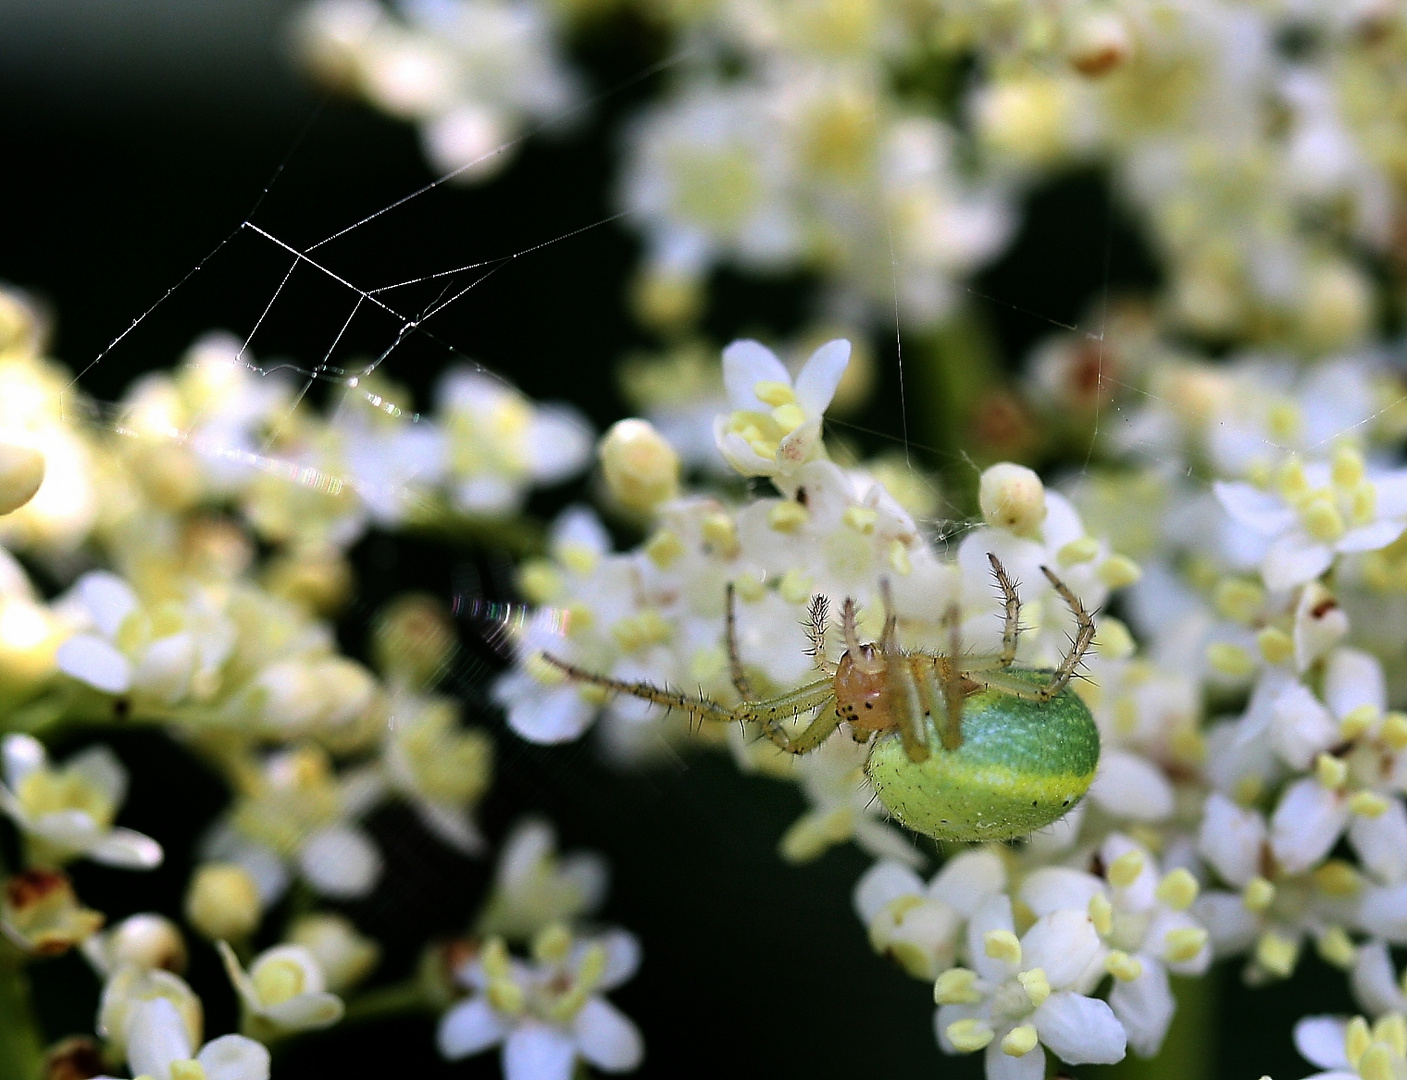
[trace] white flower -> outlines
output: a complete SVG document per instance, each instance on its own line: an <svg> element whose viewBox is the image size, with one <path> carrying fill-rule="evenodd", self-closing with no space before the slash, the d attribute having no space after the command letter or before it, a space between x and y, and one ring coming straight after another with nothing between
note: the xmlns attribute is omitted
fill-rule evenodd
<svg viewBox="0 0 1407 1080"><path fill-rule="evenodd" d="M518 511L530 485L556 483L578 472L590 458L594 440L592 428L580 414L567 406L534 403L508 384L481 371L459 366L442 376L437 392L444 436L444 466L452 507L465 514L477 517L503 516Z"/></svg>
<svg viewBox="0 0 1407 1080"><path fill-rule="evenodd" d="M1021 885L1020 898L1040 917L1063 909L1086 910L1107 949L1102 965L1115 978L1108 1002L1127 1032L1130 1044L1138 1055L1149 1058L1158 1052L1172 1019L1175 1006L1167 974L1203 975L1212 960L1207 931L1186 911L1198 893L1195 880L1184 870L1160 878L1157 864L1148 852L1120 834L1113 834L1099 848L1104 878L1063 867L1048 867L1034 870Z"/></svg>
<svg viewBox="0 0 1407 1080"><path fill-rule="evenodd" d="M724 349L724 379L733 413L715 418L715 439L722 454L744 476L788 477L808 461L824 456L821 434L822 419L850 359L850 342L838 338L819 347L803 366L794 381L774 352L752 339L736 341Z"/></svg>
<svg viewBox="0 0 1407 1080"><path fill-rule="evenodd" d="M578 1058L605 1072L631 1072L644 1057L643 1041L634 1024L600 995L632 978L639 963L639 947L634 938L622 930L598 937L575 940L560 923L544 929L534 941L532 963L510 958L501 938L490 939L479 958L471 962L458 974L461 982L475 991L468 999L452 1007L441 1019L437 1038L441 1054L455 1060L502 1044L502 1063L505 1080L570 1080Z"/></svg>
<svg viewBox="0 0 1407 1080"><path fill-rule="evenodd" d="M1407 1024L1401 1014L1388 1014L1371 1027L1363 1017L1355 1017L1350 1020L1328 1016L1305 1017L1297 1023L1293 1034L1296 1047L1307 1060L1327 1071L1314 1074L1310 1080L1395 1080L1407 1074Z"/></svg>
<svg viewBox="0 0 1407 1080"><path fill-rule="evenodd" d="M831 738L813 752L789 762L811 807L786 831L779 845L783 857L798 864L819 856L830 846L853 839L861 849L872 856L897 860L912 865L920 865L923 858L907 834L886 821L887 812L877 800L863 770L871 747L845 738ZM773 749L769 743L761 752L766 753Z"/></svg>
<svg viewBox="0 0 1407 1080"><path fill-rule="evenodd" d="M608 882L608 868L603 858L595 853L578 851L562 856L557 855L555 831L547 821L529 817L517 823L502 844L490 894L476 928L480 934L498 934L512 941L527 940L551 923L569 921L594 912L605 898Z"/></svg>
<svg viewBox="0 0 1407 1080"><path fill-rule="evenodd" d="M1332 462L1316 461L1304 464L1293 458L1286 461L1275 480L1274 490L1266 491L1247 483L1218 481L1213 487L1219 500L1236 523L1261 537L1260 570L1268 588L1276 591L1314 580L1331 567L1339 554L1376 551L1391 544L1407 530L1407 470L1370 472L1361 454L1346 447L1337 452Z"/></svg>
<svg viewBox="0 0 1407 1080"><path fill-rule="evenodd" d="M869 935L871 946L878 953L891 957L913 977L931 980L953 965L966 923L976 909L1006 887L1006 872L999 855L989 850L966 851L948 860L927 885L907 864L887 859L874 864L857 883L853 895L854 906Z"/></svg>
<svg viewBox="0 0 1407 1080"><path fill-rule="evenodd" d="M383 862L377 845L355 819L370 808L380 793L379 784L367 783L365 773L337 777L327 754L317 747L305 745L270 755L249 768L246 790L204 839L200 850L204 859L239 863L257 883L263 904L275 902L287 885L291 865L321 895L339 898L361 897L370 893L380 878Z"/></svg>
<svg viewBox="0 0 1407 1080"><path fill-rule="evenodd" d="M56 657L59 668L76 679L108 694L132 694L139 704L161 708L210 697L219 687L219 672L236 644L236 628L207 596L195 589L181 602L169 602L153 608L145 607L124 579L106 571L92 571L79 578L68 597L59 601L58 609L70 611L82 629L59 645Z"/></svg>
<svg viewBox="0 0 1407 1080"><path fill-rule="evenodd" d="M61 767L50 766L44 746L30 735L10 734L3 739L4 784L0 784L0 809L10 816L33 845L35 861L65 861L82 856L110 865L133 869L148 869L160 864L164 854L158 842L134 830L113 827L112 822L126 794L127 772L111 751L100 745L78 753Z"/></svg>
<svg viewBox="0 0 1407 1080"><path fill-rule="evenodd" d="M256 1017L277 1032L291 1032L328 1027L341 1019L344 1009L342 999L324 989L326 979L322 970L310 949L299 945L283 945L268 949L255 958L247 972L243 969L230 946L222 940L217 946L229 978L241 1000L247 1021Z"/></svg>
<svg viewBox="0 0 1407 1080"><path fill-rule="evenodd" d="M127 1024L127 1059L135 1076L166 1080L269 1080L271 1059L269 1051L257 1041L240 1035L227 1035L213 1040L194 1052L189 1032L172 1002L165 998L156 998L136 1005Z"/></svg>
<svg viewBox="0 0 1407 1080"><path fill-rule="evenodd" d="M1103 975L1101 941L1085 911L1061 910L1041 917L1018 942L1014 930L1010 898L1003 895L989 899L974 915L968 927L968 957L974 968L952 968L940 975L935 987L937 1038L946 1053L965 1053L985 1049L987 1080L1039 1080L1045 1076L1045 1046L1068 1064L1109 1064L1125 1057L1127 1036L1108 1003L1085 995Z"/></svg>

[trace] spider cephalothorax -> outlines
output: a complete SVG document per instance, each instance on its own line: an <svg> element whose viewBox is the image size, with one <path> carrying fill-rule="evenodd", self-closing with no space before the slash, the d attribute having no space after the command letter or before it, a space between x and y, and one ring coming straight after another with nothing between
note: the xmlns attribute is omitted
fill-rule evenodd
<svg viewBox="0 0 1407 1080"><path fill-rule="evenodd" d="M885 589L886 618L880 640L859 642L854 600L845 600L841 617L846 649L837 663L824 659L829 604L819 596L810 607L810 633L820 679L782 694L760 699L753 692L738 654L733 597L729 588L726 636L731 677L742 701L731 707L646 682L628 682L592 673L547 655L545 659L572 678L679 710L702 721L734 722L758 729L782 750L799 755L812 751L844 723L858 741L873 741L865 770L881 803L904 825L939 839L992 840L1022 836L1059 818L1083 796L1093 778L1099 755L1099 735L1090 712L1068 685L1094 638L1094 620L1069 588L1047 568L1041 568L1077 620L1069 651L1055 670L1035 670L1015 664L1021 606L1017 589L997 557L988 555L1003 602L1002 650L988 657L963 653L956 635L956 612L949 615L954 637L948 653L906 651L897 644L897 622ZM808 712L815 716L800 732L792 733L787 722Z"/></svg>

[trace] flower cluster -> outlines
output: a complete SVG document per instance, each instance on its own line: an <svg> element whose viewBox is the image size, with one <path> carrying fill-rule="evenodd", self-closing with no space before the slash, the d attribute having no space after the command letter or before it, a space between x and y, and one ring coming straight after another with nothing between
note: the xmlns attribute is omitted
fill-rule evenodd
<svg viewBox="0 0 1407 1080"><path fill-rule="evenodd" d="M298 406L290 386L255 372L226 337L205 338L175 373L146 376L133 387L112 429L86 424L47 396L66 385L21 297L0 292L3 309L25 332L0 341L0 378L32 397L28 413L0 432L17 465L0 476L11 509L0 532L61 587L46 599L20 562L0 548L0 812L14 828L23 863L2 878L0 979L7 1003L24 1003L24 966L80 945L102 987L94 1040L79 1035L52 1049L45 1075L95 1076L95 1067L165 1080L268 1080L272 1047L296 1032L329 1027L369 1001L425 1009L443 1003L443 979L362 989L379 964L381 947L344 915L313 905L368 897L384 882L387 862L363 819L385 802L401 802L452 852L479 859L490 849L475 814L494 777L491 736L462 722L462 703L436 690L459 645L449 613L437 598L409 593L390 602L372 622L367 665L342 654L326 614L345 600L350 570L338 553L373 519L385 526L513 520L526 486L577 469L590 447L582 425L568 410L535 406L505 384L466 368L445 374L437 416L414 422L362 384L325 420ZM639 1034L599 995L634 970L640 949L624 930L601 935L581 922L604 898L604 867L595 856L555 860L547 826L534 823L507 840L497 890L477 919L471 952L506 958L504 941L533 940L535 967L484 966L493 987L522 981L527 1004L504 1008L500 1029L514 1056L522 1040L507 1033L520 1020L572 1054L619 1069L632 1068L643 1052ZM159 729L225 781L230 802L198 843L181 916L218 954L241 1009L240 1032L202 1043L202 998L182 977L189 952L182 931L164 914L140 912L103 931L105 916L85 905L63 867L80 858L140 872L171 855L157 839L120 824L130 782L128 768L102 741L55 760L45 744L62 730L102 734L105 725ZM39 1063L6 1036L2 1067L38 1076ZM477 986L467 960L451 973L455 988ZM84 465L73 482L63 467L67 446ZM6 1014L7 1031L28 1032L32 1017ZM446 1053L467 1053L467 1043L447 1037Z"/></svg>

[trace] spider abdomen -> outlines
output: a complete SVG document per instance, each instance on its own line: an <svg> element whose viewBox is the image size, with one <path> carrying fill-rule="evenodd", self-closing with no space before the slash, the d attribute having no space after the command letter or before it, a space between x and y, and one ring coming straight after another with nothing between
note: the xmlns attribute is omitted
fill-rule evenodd
<svg viewBox="0 0 1407 1080"><path fill-rule="evenodd" d="M962 744L954 750L944 748L932 715L924 718L930 752L925 761L913 762L898 735L883 735L874 743L866 770L878 798L894 817L911 829L939 839L969 841L1002 840L1023 836L1062 817L1082 798L1094 778L1099 756L1099 732L1087 707L1074 691L1065 686L1049 701L1032 700L989 687L965 698L961 717ZM1050 673L1012 667L1005 676L1040 686L1049 681Z"/></svg>

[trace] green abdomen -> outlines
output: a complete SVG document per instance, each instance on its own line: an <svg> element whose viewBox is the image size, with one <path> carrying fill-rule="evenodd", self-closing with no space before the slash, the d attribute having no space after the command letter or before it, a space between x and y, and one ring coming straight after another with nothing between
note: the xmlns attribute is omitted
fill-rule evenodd
<svg viewBox="0 0 1407 1080"><path fill-rule="evenodd" d="M1045 704L989 689L965 699L962 721L963 745L955 750L944 750L931 717L925 717L931 756L921 764L910 761L897 734L884 735L874 744L866 770L880 802L905 826L938 839L969 841L1002 840L1023 836L1060 818L1080 800L1093 780L1099 757L1099 735L1094 721L1083 701L1069 687ZM1050 678L1047 672L1012 670L1004 675L1040 686Z"/></svg>

